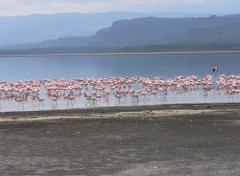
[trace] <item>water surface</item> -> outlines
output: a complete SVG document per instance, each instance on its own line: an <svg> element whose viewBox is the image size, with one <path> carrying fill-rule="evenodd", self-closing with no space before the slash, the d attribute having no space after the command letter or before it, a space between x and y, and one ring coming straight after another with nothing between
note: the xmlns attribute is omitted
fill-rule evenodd
<svg viewBox="0 0 240 176"><path fill-rule="evenodd" d="M166 80L180 75L184 76L195 75L200 79L207 75L214 75L214 80L215 82L220 74L231 75L240 75L240 53L229 53L227 54L171 54L149 55L132 55L96 56L66 56L36 57L1 57L0 60L1 65L0 74L0 81L5 81L9 82L22 80L62 78L66 79L75 78L96 78L119 77L124 77L141 76L150 78L157 77L162 77ZM210 91L206 95L201 89L197 91L192 91L182 94L178 94L175 92L169 92L167 96L163 98L159 96L157 101L152 98L151 101L144 102L140 99L139 105L173 104L178 103L187 103L240 102L238 95L234 97L227 95L225 91ZM57 107L52 107L51 101L47 99L45 91L41 91L40 96L45 98L44 107L38 107L38 102L33 102L29 101L25 102L25 108L19 108L17 103L12 99L5 99L1 101L0 111L35 110L46 110L56 108L60 109L73 108L86 108L85 104L86 100L83 96L76 96L76 102L73 107L69 107L66 100L60 99ZM114 96L110 96L110 103L102 102L96 106L114 106L118 105ZM123 105L132 105L131 99L128 98ZM220 70L217 72L212 73L212 68L216 66Z"/></svg>
<svg viewBox="0 0 240 176"><path fill-rule="evenodd" d="M239 75L240 61L240 53L232 53L230 54L173 54L151 55L134 55L112 56L73 56L29 57L1 57L0 60L1 65L0 74L0 80L13 81L35 79L66 78L64 79L73 78L89 78L94 77L98 78L105 77L115 77L124 76L128 77L135 76L142 76L152 78L158 76L164 77L166 79L172 78L179 75L187 76L193 74L199 77L202 77L208 74L213 74L211 68L215 66L219 67L219 72L214 75L224 74L228 75L232 74Z"/></svg>

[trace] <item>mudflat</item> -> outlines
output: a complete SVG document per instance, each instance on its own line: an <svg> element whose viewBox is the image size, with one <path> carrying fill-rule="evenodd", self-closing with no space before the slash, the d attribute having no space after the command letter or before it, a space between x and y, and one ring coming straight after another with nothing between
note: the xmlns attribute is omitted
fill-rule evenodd
<svg viewBox="0 0 240 176"><path fill-rule="evenodd" d="M86 109L57 110L53 111L11 112L0 114L0 171L1 175L110 175L114 175L119 176L124 175L198 175L239 175L240 171L240 104L185 104L183 105L167 105L132 107L121 107Z"/></svg>

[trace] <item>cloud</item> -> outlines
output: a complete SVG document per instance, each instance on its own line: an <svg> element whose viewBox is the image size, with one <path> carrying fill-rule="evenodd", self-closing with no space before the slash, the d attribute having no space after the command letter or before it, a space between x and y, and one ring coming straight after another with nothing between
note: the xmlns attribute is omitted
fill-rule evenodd
<svg viewBox="0 0 240 176"><path fill-rule="evenodd" d="M26 15L38 13L50 14L51 13L75 12L90 13L98 12L115 11L123 11L142 12L159 11L157 12L166 11L181 11L180 7L181 8L185 10L190 11L194 9L204 11L204 8L209 9L219 9L222 11L232 9L227 9L229 5L234 4L232 6L236 8L239 0L230 0L226 1L216 0L0 0L0 16L5 16Z"/></svg>
<svg viewBox="0 0 240 176"><path fill-rule="evenodd" d="M189 4L201 4L206 3L206 0L181 0L182 3Z"/></svg>

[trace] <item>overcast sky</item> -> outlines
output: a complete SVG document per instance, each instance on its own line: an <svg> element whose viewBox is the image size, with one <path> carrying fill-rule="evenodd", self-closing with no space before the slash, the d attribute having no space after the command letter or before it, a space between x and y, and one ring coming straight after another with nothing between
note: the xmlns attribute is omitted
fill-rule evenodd
<svg viewBox="0 0 240 176"><path fill-rule="evenodd" d="M116 11L139 12L179 12L210 13L214 14L219 13L227 13L231 14L240 13L240 0L0 0L0 16L13 16L35 14L50 14L54 13L75 12L90 13L101 12Z"/></svg>

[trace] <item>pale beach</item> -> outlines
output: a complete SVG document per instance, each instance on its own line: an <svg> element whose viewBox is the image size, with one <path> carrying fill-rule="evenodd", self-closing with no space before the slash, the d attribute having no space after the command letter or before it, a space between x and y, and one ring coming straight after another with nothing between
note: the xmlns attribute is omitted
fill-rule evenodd
<svg viewBox="0 0 240 176"><path fill-rule="evenodd" d="M176 175L180 176L191 175L238 175L240 166L239 164L240 104L188 104L182 105L178 105L172 105L117 107L86 109L76 109L41 111L21 112L11 112L1 113L0 120L0 141L1 174L14 176L23 175L105 175L114 176L137 175L141 176L150 175Z"/></svg>

